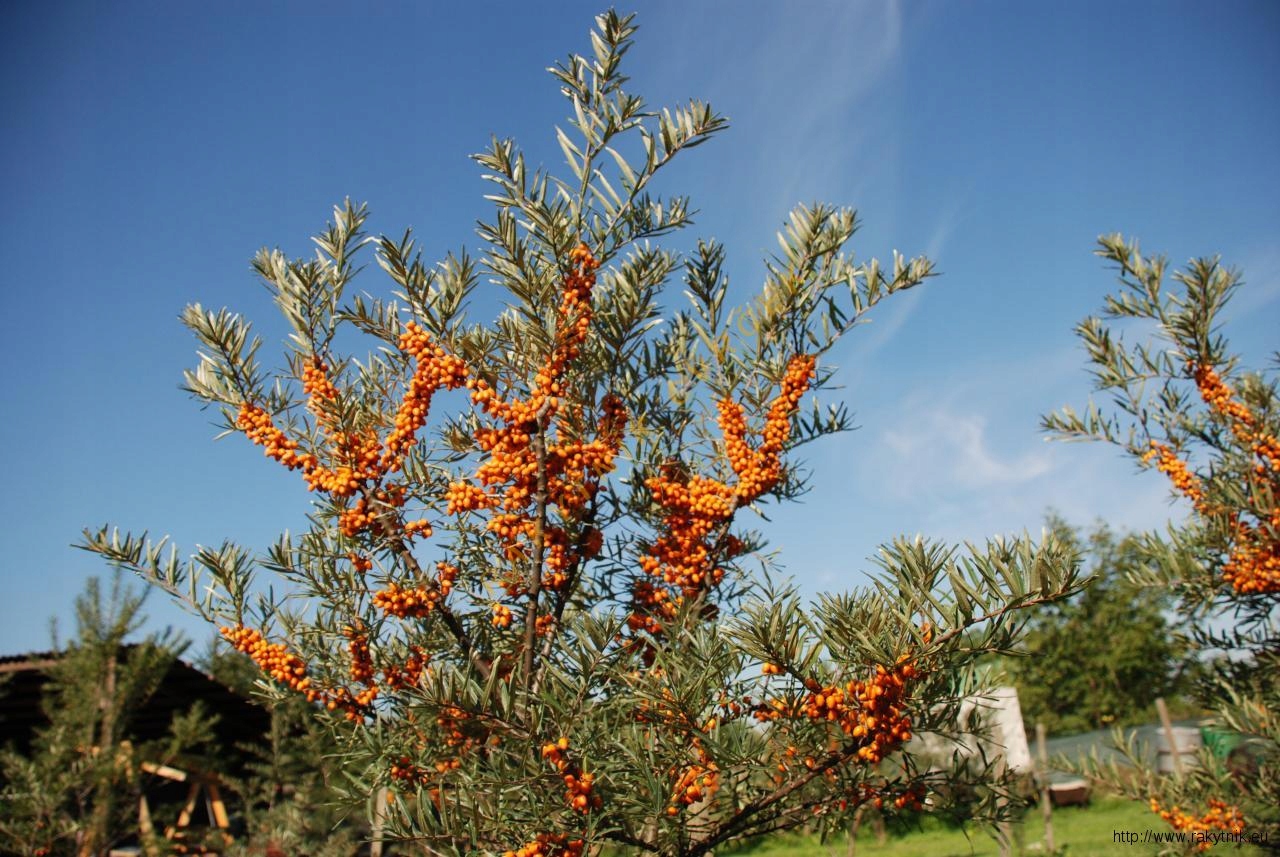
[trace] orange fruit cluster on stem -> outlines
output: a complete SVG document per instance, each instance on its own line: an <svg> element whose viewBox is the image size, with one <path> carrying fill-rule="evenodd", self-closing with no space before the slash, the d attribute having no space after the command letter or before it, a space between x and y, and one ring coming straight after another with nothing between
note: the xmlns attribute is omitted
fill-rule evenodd
<svg viewBox="0 0 1280 857"><path fill-rule="evenodd" d="M726 455L738 479L736 490L739 505L748 504L776 487L782 472L780 456L790 435L792 416L811 383L816 363L816 357L800 354L789 361L778 396L773 401L767 414L760 445L753 451L746 440L747 427L742 404L726 400L719 403L719 424L724 435Z"/></svg>
<svg viewBox="0 0 1280 857"><path fill-rule="evenodd" d="M387 686L394 690L400 690L418 686L424 672L429 673L428 662L429 658L419 647L413 646L410 650L409 656L402 665L389 665L384 668L384 679Z"/></svg>
<svg viewBox="0 0 1280 857"><path fill-rule="evenodd" d="M911 738L911 721L906 711L906 699L909 682L918 676L918 671L906 655L892 669L879 665L868 681L852 680L842 686L832 685L823 686L811 680L808 685L809 693L793 707L781 699L767 700L756 707L754 715L760 721L801 718L832 723L856 743L858 760L875 765Z"/></svg>
<svg viewBox="0 0 1280 857"><path fill-rule="evenodd" d="M394 473L401 468L405 454L416 442L416 433L426 422L433 395L440 389L458 389L466 383L468 372L465 362L434 343L427 334L414 322L408 322L399 340L399 348L416 359L415 370L403 400L395 416L395 425L385 443L380 465L383 473Z"/></svg>
<svg viewBox="0 0 1280 857"><path fill-rule="evenodd" d="M372 600L374 605L388 614L400 618L419 618L429 615L451 592L460 571L455 565L443 562L437 562L438 573L433 585L426 587L403 588L393 582L383 589L374 593Z"/></svg>
<svg viewBox="0 0 1280 857"><path fill-rule="evenodd" d="M254 444L264 447L264 454L282 464L290 470L314 467L316 462L315 457L309 454L298 452L299 445L276 426L267 412L261 407L245 402L240 406L236 424Z"/></svg>
<svg viewBox="0 0 1280 857"><path fill-rule="evenodd" d="M407 786L418 786L423 785L430 781L433 773L428 769L414 765L408 756L402 756L398 762L392 764L389 773L392 780Z"/></svg>
<svg viewBox="0 0 1280 857"><path fill-rule="evenodd" d="M305 662L285 645L267 642L260 632L241 625L220 628L221 635L237 650L248 655L268 676L295 691L303 694L309 702L320 702L331 711L341 709L347 719L355 721L367 716L380 691L366 633L359 628L351 627L344 629L350 661L350 678L364 687L355 693L345 687L321 688L309 677ZM418 647L410 647L410 655L404 664L389 664L382 668L386 685L397 689L417 685L426 666L427 658Z"/></svg>
<svg viewBox="0 0 1280 857"><path fill-rule="evenodd" d="M305 693L309 702L321 698L321 692L313 686L307 675L306 663L282 644L272 644L267 642L260 632L241 625L231 627L221 627L220 633L235 649L247 655L272 679L296 691Z"/></svg>
<svg viewBox="0 0 1280 857"><path fill-rule="evenodd" d="M1224 831L1238 835L1244 833L1245 819L1237 807L1228 805L1223 801L1211 798L1208 802L1209 810L1198 817L1184 811L1177 805L1164 809L1158 799L1153 797L1150 801L1150 808L1169 824L1174 830L1195 832ZM1211 843L1207 841L1198 843L1198 850L1204 851L1211 847Z"/></svg>
<svg viewBox="0 0 1280 857"><path fill-rule="evenodd" d="M538 834L535 839L516 850L507 850L502 857L580 857L584 852L584 843L582 839L569 840L565 834Z"/></svg>
<svg viewBox="0 0 1280 857"><path fill-rule="evenodd" d="M513 614L508 606L498 603L494 603L491 609L492 615L491 620L491 624L495 627L502 629L509 628L513 620Z"/></svg>
<svg viewBox="0 0 1280 857"><path fill-rule="evenodd" d="M582 438L581 420L566 419L561 410L566 374L587 337L592 317L591 294L598 264L583 244L570 253L570 269L563 282L553 349L535 375L527 398L503 399L485 379L475 378L466 381L474 405L495 422L477 429L474 439L485 457L472 478L453 481L446 492L447 513L458 515L496 509L486 528L498 536L508 562L528 562L538 531L535 499L540 478L535 439L543 434L543 475L547 489L546 510L557 509L566 522L577 521L598 492L601 478L611 471L622 441L627 415L620 398L611 394L603 397L593 440ZM547 522L541 531L543 551L540 585L555 591L563 587L574 564L594 557L601 547L600 533L587 529L573 536L568 528ZM513 582L507 591L515 597L526 587Z"/></svg>
<svg viewBox="0 0 1280 857"><path fill-rule="evenodd" d="M567 738L561 737L555 742L550 742L541 747L541 754L562 776L566 788L565 797L566 802L576 813L585 814L602 806L601 798L593 793L594 776L590 773L584 773L579 766L568 758L569 743Z"/></svg>
<svg viewBox="0 0 1280 857"><path fill-rule="evenodd" d="M1195 381L1203 399L1213 410L1227 419L1233 433L1240 442L1245 444L1274 471L1280 471L1280 440L1260 429L1256 417L1245 404L1236 400L1234 392L1221 378L1213 367L1207 364L1192 364L1191 367Z"/></svg>
<svg viewBox="0 0 1280 857"><path fill-rule="evenodd" d="M1256 514L1258 519L1254 524L1242 519L1236 512L1229 513L1228 518L1233 531L1233 541L1223 568L1224 579L1240 594L1262 594L1280 592L1280 506ZM1253 479L1266 479L1270 474L1273 493L1277 487L1274 474L1280 471L1280 441L1260 427L1258 418L1245 404L1237 400L1233 391L1211 365L1191 363L1189 367L1203 399L1213 411L1225 419L1237 440L1248 447L1260 460L1254 470ZM1197 509L1204 512L1198 502Z"/></svg>
<svg viewBox="0 0 1280 857"><path fill-rule="evenodd" d="M1178 491L1191 500L1197 512L1203 516L1223 514L1232 532L1227 559L1222 566L1223 578L1238 594L1262 594L1280 592L1280 507L1273 508L1258 525L1251 524L1233 510L1219 511L1208 502L1201 482L1168 446L1152 440L1149 450L1142 457L1145 462L1155 460L1157 468L1168 476Z"/></svg>
<svg viewBox="0 0 1280 857"><path fill-rule="evenodd" d="M683 809L710 798L716 793L720 784L720 771L700 745L694 745L699 755L699 762L685 767L681 772L675 783L667 811L668 815L675 815Z"/></svg>
<svg viewBox="0 0 1280 857"><path fill-rule="evenodd" d="M241 625L220 628L221 635L237 650L248 655L268 676L293 690L304 694L308 701L320 701L330 710L343 709L348 719L356 720L365 713L367 702L361 702L344 688L328 690L317 687L308 675L305 662L283 644L268 643L259 632Z"/></svg>
<svg viewBox="0 0 1280 857"><path fill-rule="evenodd" d="M1190 470L1185 462L1181 459L1166 445L1153 440L1150 444L1150 449L1141 457L1144 462L1155 461L1156 467L1160 472L1165 473L1178 491L1191 500L1197 510L1203 514L1208 512L1202 483Z"/></svg>
<svg viewBox="0 0 1280 857"><path fill-rule="evenodd" d="M320 491L336 498L350 498L362 490L379 486L386 476L400 470L408 450L416 443L416 432L425 424L432 398L439 389L458 389L467 381L467 367L461 359L445 352L414 322L407 323L398 343L401 351L415 359L414 371L395 417L394 426L383 444L374 428L348 432L336 425L334 409L340 392L329 376L329 367L316 355L302 369L302 381L309 408L330 441L329 457L332 465L325 465L315 454L300 452L298 442L288 437L261 407L246 400L240 407L236 424L253 443L264 447L265 454L292 469L301 469L310 490ZM377 516L362 496L353 508L343 509L338 518L342 534L350 538L371 527ZM411 522L405 530L408 537L430 535L430 527L425 521Z"/></svg>
<svg viewBox="0 0 1280 857"><path fill-rule="evenodd" d="M644 482L654 502L663 509L659 535L638 562L642 570L680 593L676 596L640 578L633 586L633 611L627 622L632 629L659 633L663 619L669 619L683 600L695 598L719 585L725 572L718 564L742 551L742 543L726 531L735 511L776 488L782 474L781 455L791 434L791 419L813 378L817 359L804 353L789 360L780 389L767 413L760 445L753 450L747 440L748 429L742 404L727 400L720 402L718 422L724 437L726 455L738 481L732 486L713 478L688 474L675 462Z"/></svg>
<svg viewBox="0 0 1280 857"><path fill-rule="evenodd" d="M1268 527L1256 527L1239 520L1235 525L1236 536L1227 560L1223 566L1224 579L1240 594L1266 594L1280 592L1280 538L1266 533L1280 533L1280 508L1272 510Z"/></svg>

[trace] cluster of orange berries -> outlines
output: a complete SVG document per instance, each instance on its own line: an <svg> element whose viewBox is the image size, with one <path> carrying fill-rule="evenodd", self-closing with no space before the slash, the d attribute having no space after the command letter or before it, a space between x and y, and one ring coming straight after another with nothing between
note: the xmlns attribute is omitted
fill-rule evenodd
<svg viewBox="0 0 1280 857"><path fill-rule="evenodd" d="M351 662L350 671L351 679L370 688L374 688L375 672L372 662L367 636L362 630L352 627L344 628L344 634L348 639L348 650ZM373 696L368 699L370 703L376 695L376 687Z"/></svg>
<svg viewBox="0 0 1280 857"><path fill-rule="evenodd" d="M396 472L401 468L405 454L416 442L416 433L426 423L433 395L440 389L456 390L466 383L468 372L466 364L461 358L449 354L441 347L435 344L421 327L412 321L406 324L398 343L400 350L415 358L415 370L403 400L394 418L394 427L388 436L380 462L381 470L386 473Z"/></svg>
<svg viewBox="0 0 1280 857"><path fill-rule="evenodd" d="M739 504L750 503L775 487L782 473L780 456L790 436L791 418L812 381L816 365L815 356L800 354L789 361L778 396L774 399L767 414L760 446L753 451L746 441L747 428L742 404L726 400L719 403L719 424L724 435L726 456L739 480L736 491Z"/></svg>
<svg viewBox="0 0 1280 857"><path fill-rule="evenodd" d="M310 490L328 493L336 497L349 497L356 493L364 482L379 476L376 466L379 454L379 448L376 434L368 433L362 436L335 432L335 457L350 461L332 470L317 464L304 468L304 478Z"/></svg>
<svg viewBox="0 0 1280 857"><path fill-rule="evenodd" d="M720 481L702 476L694 476L681 483L681 475L674 473L674 468L667 468L667 473L647 479L645 483L653 499L663 510L663 532L638 561L645 574L660 578L670 586L677 587L685 598L691 598L718 585L724 577L724 570L716 566L716 551L711 539L733 515L736 505L734 491Z"/></svg>
<svg viewBox="0 0 1280 857"><path fill-rule="evenodd" d="M436 763L437 772L443 773L458 768L461 764L457 757L468 753L476 746L485 742L486 738L475 735L476 729L465 729L464 725L472 720L466 711L456 706L451 705L443 707L436 717L436 723L441 732L443 742L445 746L455 751L454 757L445 759Z"/></svg>
<svg viewBox="0 0 1280 857"><path fill-rule="evenodd" d="M667 811L667 815L676 815L685 808L712 797L720 786L720 772L715 763L708 758L707 754L698 747L700 754L700 763L690 765L684 769L676 781Z"/></svg>
<svg viewBox="0 0 1280 857"><path fill-rule="evenodd" d="M585 843L582 839L569 840L564 834L539 834L535 839L516 850L507 850L502 857L580 857L584 852Z"/></svg>
<svg viewBox="0 0 1280 857"><path fill-rule="evenodd" d="M1217 799L1208 799L1209 810L1201 816L1197 817L1183 811L1177 805L1165 810L1158 800L1152 796L1149 807L1176 830L1180 831L1203 832L1218 830L1240 835L1244 832L1245 820L1239 809ZM1207 841L1203 841L1198 844L1198 850L1207 850L1212 844Z"/></svg>
<svg viewBox="0 0 1280 857"><path fill-rule="evenodd" d="M645 631L655 636L661 633L664 621L668 621L675 617L679 605L683 599L679 596L673 596L666 589L640 578L633 584L633 608L627 619L628 627L633 631Z"/></svg>
<svg viewBox="0 0 1280 857"><path fill-rule="evenodd" d="M303 368L302 373L303 390L308 399L308 408L319 418L328 423L329 416L324 404L335 402L338 396L338 390L329 377L327 366L318 356L314 356Z"/></svg>
<svg viewBox="0 0 1280 857"><path fill-rule="evenodd" d="M561 737L555 742L550 742L541 747L541 754L562 776L566 788L565 800L576 813L585 814L602 806L601 798L593 793L594 776L590 773L585 773L567 757L569 742L567 738Z"/></svg>
<svg viewBox="0 0 1280 857"><path fill-rule="evenodd" d="M590 299L598 264L583 244L570 253L571 270L565 277L557 319L556 343L536 375L528 398L506 401L482 378L466 380L473 404L498 423L477 429L474 440L486 457L473 478L453 481L446 491L447 513L456 515L499 508L486 527L497 536L510 563L528 561L539 528L532 508L540 477L534 439L541 432L547 432L542 456L548 508L557 507L566 517L575 518L597 493L601 477L610 472L622 441L627 415L620 398L611 394L603 398L594 440L581 439L581 431L559 417L562 378L588 335L592 313ZM564 587L574 563L594 557L602 547L602 535L594 529L584 530L575 541L563 527L547 523L541 530L543 553L542 586L555 590ZM519 581L508 581L508 593L515 597L526 588Z"/></svg>
<svg viewBox="0 0 1280 857"><path fill-rule="evenodd" d="M423 785L430 781L432 776L429 770L413 764L409 756L402 756L398 762L392 764L389 773L392 780L408 786Z"/></svg>
<svg viewBox="0 0 1280 857"><path fill-rule="evenodd" d="M1252 451L1266 462L1272 470L1280 471L1280 440L1258 429L1256 417L1246 405L1236 400L1233 390L1221 378L1211 365L1192 363L1190 367L1203 400L1213 409L1227 418L1233 433L1239 441L1249 445Z"/></svg>
<svg viewBox="0 0 1280 857"><path fill-rule="evenodd" d="M1237 593L1246 594L1280 592L1280 539L1267 533L1280 533L1280 507L1271 510L1266 527L1258 527L1240 519L1239 514L1231 510L1225 514L1234 533L1227 560L1223 564L1223 578ZM1176 489L1191 500L1198 513L1207 516L1215 511L1206 501L1204 490L1199 480L1190 472L1185 463L1165 445L1152 441L1150 450L1142 456L1144 461L1155 460L1157 468L1169 476Z"/></svg>
<svg viewBox="0 0 1280 857"><path fill-rule="evenodd" d="M511 609L507 606L500 603L494 603L491 609L492 614L491 619L491 623L495 628L504 629L511 627L513 616Z"/></svg>
<svg viewBox="0 0 1280 857"><path fill-rule="evenodd" d="M286 645L268 643L259 631L240 625L232 627L221 627L220 633L235 649L249 656L271 678L295 691L305 693L309 702L321 698L322 694L314 688L307 674L306 664L300 657L292 653Z"/></svg>
<svg viewBox="0 0 1280 857"><path fill-rule="evenodd" d="M378 519L379 513L366 497L359 497L353 506L344 509L339 513L337 521L340 533L345 537L353 538L374 525ZM405 504L405 490L403 485L389 484L384 487L374 490L373 495L374 502L390 508L399 508Z"/></svg>
<svg viewBox="0 0 1280 857"><path fill-rule="evenodd" d="M1179 458L1168 446L1153 440L1148 451L1142 455L1142 460L1147 463L1154 460L1159 471L1166 474L1177 490L1193 502L1197 510L1203 513L1207 511L1203 486L1198 478L1191 473L1186 463Z"/></svg>
<svg viewBox="0 0 1280 857"><path fill-rule="evenodd" d="M372 600L374 606L397 618L421 618L431 613L442 598L442 593L436 588L417 587L410 589L403 589L393 582L386 587L374 593Z"/></svg>
<svg viewBox="0 0 1280 857"><path fill-rule="evenodd" d="M320 702L330 711L341 709L348 720L356 721L366 716L380 692L366 632L356 627L348 627L343 631L348 640L347 648L350 659L349 673L352 680L365 687L354 693L344 687L325 689L316 685L308 675L305 662L284 645L267 642L260 632L241 625L220 628L220 633L235 649L248 655L268 676L295 691L303 694L309 702ZM410 654L404 664L384 666L383 673L386 686L398 689L417 685L429 660L419 647L410 647Z"/></svg>
<svg viewBox="0 0 1280 857"><path fill-rule="evenodd" d="M377 469L380 447L376 432L368 431L358 434L342 432L333 422L333 406L338 396L338 389L329 378L327 365L317 356L313 357L302 370L303 389L308 398L308 407L331 440L334 452L333 460L344 462L334 469L327 468L314 461L304 469L304 477L310 490L319 490L340 497L352 496L364 481L381 476Z"/></svg>
<svg viewBox="0 0 1280 857"><path fill-rule="evenodd" d="M1280 505L1267 511L1255 513L1259 519L1256 525L1242 520L1234 511L1227 515L1234 532L1233 543L1223 567L1224 578L1237 593L1245 594L1280 593ZM1192 363L1189 367L1203 399L1212 409L1226 418L1235 437L1261 460L1255 467L1255 478L1263 478L1270 472L1280 471L1280 440L1260 429L1257 418L1246 405L1236 399L1233 391L1210 365Z"/></svg>
<svg viewBox="0 0 1280 857"><path fill-rule="evenodd" d="M265 454L291 469L302 469L309 488L323 490L338 496L350 496L359 486L359 477L367 476L362 470L370 463L368 439L358 440L336 431L327 423L328 415L322 402L335 400L338 391L328 379L326 366L316 357L303 369L303 387L308 396L308 407L325 426L327 432L338 441L343 457L354 460L356 466L345 465L334 471L324 467L313 454L298 452L299 445L276 426L264 409L247 401L241 404L236 424L254 444L263 446ZM372 455L375 461L377 456L376 441L374 436Z"/></svg>
<svg viewBox="0 0 1280 857"><path fill-rule="evenodd" d="M835 724L843 733L856 741L858 758L869 764L878 763L912 737L911 722L906 713L907 683L918 676L918 671L906 655L891 669L878 664L875 674L866 681L852 680L843 686L831 685L824 686L811 679L806 682L807 695L792 706L779 698L757 706L754 715L759 721L767 721L803 717L813 721L825 721Z"/></svg>
<svg viewBox="0 0 1280 857"><path fill-rule="evenodd" d="M681 599L693 598L719 585L725 573L718 563L743 551L743 542L725 531L736 510L774 489L782 475L781 455L791 434L791 418L812 381L817 361L812 355L799 354L789 361L779 392L769 407L759 448L752 449L748 442L744 407L728 399L718 403L718 422L724 437L726 456L738 480L734 487L714 478L687 474L678 463L666 463L659 474L644 481L654 502L662 508L661 532L638 562L643 572L680 591ZM671 616L680 599L656 598L655 589L640 578L633 587L634 611L627 621L631 628L659 632L663 619Z"/></svg>
<svg viewBox="0 0 1280 857"><path fill-rule="evenodd" d="M896 809L910 809L915 811L919 811L923 808L924 788L922 785L917 785L894 797L893 802Z"/></svg>
<svg viewBox="0 0 1280 857"><path fill-rule="evenodd" d="M402 529L404 536L409 539L416 538L429 538L432 534L433 530L431 524L426 519L420 519L411 521L405 522Z"/></svg>
<svg viewBox="0 0 1280 857"><path fill-rule="evenodd" d="M1226 581L1231 584L1236 592L1243 594L1263 594L1280 592L1280 538L1269 536L1262 529L1238 520L1235 525L1236 538L1227 561L1223 564L1223 574ZM1269 522L1270 533L1280 533L1280 508L1272 510Z"/></svg>
<svg viewBox="0 0 1280 857"><path fill-rule="evenodd" d="M1280 592L1280 536L1280 507L1272 508L1260 527L1240 519L1239 513L1229 509L1223 513L1233 533L1227 559L1222 566L1224 580L1239 594L1258 594ZM1200 515L1211 516L1217 511L1207 501L1202 483L1170 448L1153 440L1150 449L1141 457L1147 462L1155 460L1157 469L1169 476L1176 489L1190 500Z"/></svg>
<svg viewBox="0 0 1280 857"><path fill-rule="evenodd" d="M408 657L403 665L389 665L384 668L384 680L386 685L394 690L398 690L415 687L419 685L423 673L431 671L428 666L429 658L418 646L412 646Z"/></svg>
<svg viewBox="0 0 1280 857"><path fill-rule="evenodd" d="M437 563L437 576L433 585L426 587L403 588L393 582L383 589L374 593L372 600L374 605L388 614L400 618L420 618L428 615L451 593L460 570L454 565L442 561Z"/></svg>
<svg viewBox="0 0 1280 857"><path fill-rule="evenodd" d="M456 389L465 383L468 371L464 362L435 345L417 323L410 321L398 341L401 350L415 358L415 370L396 414L394 426L383 445L373 429L348 434L333 424L338 389L329 376L329 367L316 355L302 369L302 381L309 408L330 439L335 467L325 467L314 454L300 452L298 444L277 427L264 409L247 401L241 405L236 423L252 442L265 448L265 454L291 469L301 469L309 488L340 498L352 497L364 487L400 470L405 454L416 442L415 434L426 422L432 396L438 389ZM351 538L373 525L377 517L362 496L353 509L344 509L338 518L342 534ZM424 522L411 522L404 531L409 537L430 535L430 527Z"/></svg>
<svg viewBox="0 0 1280 857"><path fill-rule="evenodd" d="M305 662L283 644L268 643L259 631L240 625L232 627L221 627L220 633L235 649L247 655L271 678L297 692L303 693L309 702L322 701L330 711L342 707L350 720L358 717L355 700L344 689L331 693L316 687L308 676Z"/></svg>
<svg viewBox="0 0 1280 857"><path fill-rule="evenodd" d="M236 424L254 444L264 447L264 454L280 463L290 470L313 467L316 461L315 457L309 454L298 452L298 443L287 437L285 433L275 426L269 414L261 407L245 402L240 406Z"/></svg>
<svg viewBox="0 0 1280 857"><path fill-rule="evenodd" d="M923 807L925 788L922 784L916 784L899 793L892 798L892 804L897 810L908 809L919 812ZM868 785L863 785L864 801L869 803L876 809L882 809L887 795ZM847 808L847 802L842 799L842 811Z"/></svg>

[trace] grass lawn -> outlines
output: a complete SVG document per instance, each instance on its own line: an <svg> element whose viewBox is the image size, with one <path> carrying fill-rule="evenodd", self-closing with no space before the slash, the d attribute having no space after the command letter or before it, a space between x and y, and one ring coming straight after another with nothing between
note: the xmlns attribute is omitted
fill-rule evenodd
<svg viewBox="0 0 1280 857"><path fill-rule="evenodd" d="M1137 857L1156 853L1157 846L1116 842L1113 834L1124 831L1169 830L1167 826L1143 804L1114 798L1095 798L1089 807L1056 808L1053 815L1055 846L1065 849L1066 857ZM982 829L963 831L926 823L924 829L899 836L890 835L880 846L870 830L859 831L856 856L889 855L893 857L999 857L996 841ZM847 839L838 836L824 844L815 836L789 835L771 837L755 845L728 852L743 857L847 857ZM1014 852L1029 855L1045 854L1042 817L1038 809L1032 807L1022 832L1023 849ZM1257 848L1219 845L1206 853L1248 857L1263 857Z"/></svg>

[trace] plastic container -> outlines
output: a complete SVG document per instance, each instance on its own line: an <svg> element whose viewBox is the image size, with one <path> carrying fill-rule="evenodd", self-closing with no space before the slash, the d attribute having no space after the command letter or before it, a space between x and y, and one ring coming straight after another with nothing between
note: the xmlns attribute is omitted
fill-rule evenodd
<svg viewBox="0 0 1280 857"><path fill-rule="evenodd" d="M1187 770L1198 766L1197 754L1202 745L1201 730L1197 728L1185 727L1173 727L1172 731L1177 754L1180 758L1182 770ZM1156 733L1157 743L1157 770L1161 773L1175 773L1174 757L1175 748L1170 746L1168 736L1163 728Z"/></svg>
<svg viewBox="0 0 1280 857"><path fill-rule="evenodd" d="M1199 729L1203 744L1213 755L1217 760L1225 761L1233 750L1243 742L1244 736L1240 733L1225 726L1211 725L1204 725Z"/></svg>

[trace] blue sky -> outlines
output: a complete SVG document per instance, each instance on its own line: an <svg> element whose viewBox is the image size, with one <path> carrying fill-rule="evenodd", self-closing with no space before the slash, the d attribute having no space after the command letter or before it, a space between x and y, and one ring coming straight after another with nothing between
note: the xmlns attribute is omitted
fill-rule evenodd
<svg viewBox="0 0 1280 857"><path fill-rule="evenodd" d="M1179 512L1162 481L1102 446L1046 443L1036 427L1040 413L1086 400L1088 380L1071 326L1099 306L1113 276L1091 253L1097 234L1122 230L1176 260L1219 252L1247 276L1227 333L1255 366L1276 349L1280 293L1280 5L1268 2L697 3L645 3L629 65L633 88L655 106L702 97L731 118L731 130L673 167L660 189L694 196L698 233L727 243L732 281L743 296L757 285L777 227L795 202L819 200L858 207L866 227L853 241L859 256L929 253L944 274L916 292L896 297L833 355L861 430L807 450L816 486L803 505L777 511L770 531L788 569L809 593L858 585L878 544L906 532L960 541L1039 527L1050 505L1081 524L1100 516L1120 527L1150 527ZM231 306L258 321L270 344L283 335L247 261L264 244L299 256L344 196L370 203L374 232L414 227L432 258L476 241L471 224L487 213L479 171L465 158L495 135L516 137L534 162L559 163L553 130L568 114L544 68L571 51L583 51L595 5L518 3L463 8L431 4L209 3L18 4L5 16L0 84L9 131L3 136L2 325L5 558L0 563L0 654L45 647L49 616L68 617L71 598L101 563L69 547L83 527L105 523L172 536L185 551L231 538L261 549L284 527L300 528L308 501L298 482L236 437L213 444L211 418L176 388L196 346L176 317L187 302ZM207 633L157 596L148 605L155 624L176 622L202 643ZM360 287L384 294L390 285L371 270Z"/></svg>

